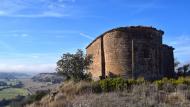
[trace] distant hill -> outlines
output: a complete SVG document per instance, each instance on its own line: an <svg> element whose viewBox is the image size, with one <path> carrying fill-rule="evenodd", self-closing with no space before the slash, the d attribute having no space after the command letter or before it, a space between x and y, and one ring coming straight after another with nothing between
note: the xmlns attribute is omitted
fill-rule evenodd
<svg viewBox="0 0 190 107"><path fill-rule="evenodd" d="M31 75L24 73L16 73L14 72L12 73L0 72L0 79L15 79L26 78L30 78L31 76Z"/></svg>
<svg viewBox="0 0 190 107"><path fill-rule="evenodd" d="M38 82L47 82L56 83L60 83L64 81L66 79L64 77L59 75L56 73L42 73L38 74L33 77L32 78L33 81Z"/></svg>
<svg viewBox="0 0 190 107"><path fill-rule="evenodd" d="M16 79L16 78L13 74L9 73L0 73L0 79Z"/></svg>

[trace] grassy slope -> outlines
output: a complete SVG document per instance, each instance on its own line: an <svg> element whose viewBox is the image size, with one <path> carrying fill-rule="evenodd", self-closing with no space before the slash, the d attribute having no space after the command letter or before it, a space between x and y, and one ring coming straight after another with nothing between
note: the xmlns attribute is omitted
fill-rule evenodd
<svg viewBox="0 0 190 107"><path fill-rule="evenodd" d="M9 99L14 98L19 95L25 96L29 94L28 93L27 90L20 88L7 88L9 89L5 89L1 91L0 92L0 99L4 99L2 98L6 99Z"/></svg>
<svg viewBox="0 0 190 107"><path fill-rule="evenodd" d="M128 81L127 86L127 87L122 90L113 90L108 92L104 92L108 90L107 89L106 87L113 89L116 85L119 89L119 86L124 86L120 83L124 83L119 79L111 79L105 80L109 82L107 82L99 81L100 84L88 82L83 82L83 81L76 83L75 83L71 81L66 82L60 87L59 87L57 91L53 91L48 95L44 97L41 101L37 101L32 104L27 106L28 107L78 107L79 105L82 107L190 107L190 78L181 78L177 80L169 79L165 79L153 82L133 81ZM102 90L100 93L98 92L99 88ZM101 85L100 87L98 86Z"/></svg>

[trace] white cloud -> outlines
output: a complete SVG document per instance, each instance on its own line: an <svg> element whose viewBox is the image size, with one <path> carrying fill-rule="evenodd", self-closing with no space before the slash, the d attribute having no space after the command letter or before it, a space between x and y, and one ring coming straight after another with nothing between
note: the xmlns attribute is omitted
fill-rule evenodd
<svg viewBox="0 0 190 107"><path fill-rule="evenodd" d="M30 35L27 34L21 34L22 37L26 37Z"/></svg>
<svg viewBox="0 0 190 107"><path fill-rule="evenodd" d="M56 66L55 64L38 64L34 65L36 64L31 65L21 64L16 65L4 64L0 64L0 72L33 72L37 73L44 72L55 72Z"/></svg>
<svg viewBox="0 0 190 107"><path fill-rule="evenodd" d="M72 10L72 4L76 1L74 0L39 0L1 0L0 7L0 16L13 17L22 17L31 18L48 17L62 17L69 16Z"/></svg>
<svg viewBox="0 0 190 107"><path fill-rule="evenodd" d="M74 4L76 4L76 0L0 0L0 16L13 17L35 18L50 17L54 17L58 18L63 17L72 16L74 15L78 17L101 17L103 16L98 16L91 13L91 6L90 9L85 7L88 7L88 5L80 4L81 5L79 6ZM133 2L130 1L130 2L120 4L125 1L121 0L111 0L107 2L106 1L106 5L110 2L116 5L121 5L121 7L122 7L129 10L129 11L133 10L132 14L136 14L148 9L161 8L159 4L158 6L157 0L153 0ZM103 4L101 0L96 0L101 4L97 4L97 5L101 5ZM92 4L97 1L93 1L90 3ZM82 9L80 6L83 6Z"/></svg>
<svg viewBox="0 0 190 107"><path fill-rule="evenodd" d="M183 35L179 36L175 37L177 38L172 38L171 41L170 41L167 43L175 48L174 52L177 58L183 62L186 62L190 60L190 55L189 57L190 53L190 35Z"/></svg>
<svg viewBox="0 0 190 107"><path fill-rule="evenodd" d="M0 10L0 17L2 15L6 15L6 13L5 12Z"/></svg>
<svg viewBox="0 0 190 107"><path fill-rule="evenodd" d="M89 35L88 35L84 33L79 33L80 35L91 40L95 39Z"/></svg>
<svg viewBox="0 0 190 107"><path fill-rule="evenodd" d="M177 46L182 45L189 43L190 41L190 35L180 35L182 36L178 36L177 38L173 38L176 40L171 41L170 44L173 45L179 45Z"/></svg>
<svg viewBox="0 0 190 107"><path fill-rule="evenodd" d="M174 40L172 40L169 44L175 47L175 52L178 54L190 54L190 35L182 35L180 36L176 37L178 38L174 38Z"/></svg>
<svg viewBox="0 0 190 107"><path fill-rule="evenodd" d="M61 34L65 33L63 34L68 33L70 34L71 32L71 34L78 33L80 32L76 30L68 30L62 29L64 30L13 30L5 31L1 31L0 34L14 34L18 36L24 34L28 34L28 36L30 32L31 33L37 32L38 35L39 33L42 34L50 33L57 34Z"/></svg>
<svg viewBox="0 0 190 107"><path fill-rule="evenodd" d="M25 33L21 34L13 34L14 37L28 37L30 35L28 34Z"/></svg>
<svg viewBox="0 0 190 107"><path fill-rule="evenodd" d="M40 56L34 55L30 57L37 59L41 57Z"/></svg>
<svg viewBox="0 0 190 107"><path fill-rule="evenodd" d="M50 11L52 12L48 11L45 11L45 12L38 14L18 14L12 15L14 14L5 15L3 16L12 17L16 17L29 18L37 18L50 17L54 17L59 18L69 16L71 15L65 13L65 14L57 12Z"/></svg>
<svg viewBox="0 0 190 107"><path fill-rule="evenodd" d="M5 49L7 51L14 51L15 50L12 46L5 42L0 40L0 47L1 49Z"/></svg>

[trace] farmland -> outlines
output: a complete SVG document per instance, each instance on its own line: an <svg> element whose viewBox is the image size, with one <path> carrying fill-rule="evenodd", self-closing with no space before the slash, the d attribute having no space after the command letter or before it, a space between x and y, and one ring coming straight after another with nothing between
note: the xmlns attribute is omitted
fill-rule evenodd
<svg viewBox="0 0 190 107"><path fill-rule="evenodd" d="M28 95L28 91L26 89L20 88L6 88L8 89L4 89L0 91L0 100L5 99L10 99L14 98L19 95L21 96L25 96Z"/></svg>
<svg viewBox="0 0 190 107"><path fill-rule="evenodd" d="M28 95L28 91L24 88L23 89L23 85L21 81L17 79L0 79L0 84L1 82L0 87L0 100L5 99L12 99L16 97L17 96L24 96Z"/></svg>
<svg viewBox="0 0 190 107"><path fill-rule="evenodd" d="M0 73L0 106L6 106L11 104L15 102L22 101L26 99L33 99L33 98L36 94L41 92L42 93L47 93L54 89L56 89L61 83L61 82L65 79L61 77L54 73L44 73L38 74L32 78L31 77L31 76L25 77L18 75L21 77L13 77L15 76L9 73ZM49 81L50 80L52 81Z"/></svg>

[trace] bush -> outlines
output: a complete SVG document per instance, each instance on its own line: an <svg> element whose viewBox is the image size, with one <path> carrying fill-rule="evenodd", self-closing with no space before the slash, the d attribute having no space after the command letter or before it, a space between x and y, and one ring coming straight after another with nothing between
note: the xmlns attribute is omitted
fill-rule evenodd
<svg viewBox="0 0 190 107"><path fill-rule="evenodd" d="M176 87L181 84L190 85L190 79L188 78L180 77L177 79L172 79L164 78L161 80L157 80L153 82L158 86L159 89L163 89L165 85L166 84L170 84Z"/></svg>
<svg viewBox="0 0 190 107"><path fill-rule="evenodd" d="M113 91L116 90L122 90L127 87L126 84L127 86L126 81L126 80L122 78L118 77L119 78L109 78L104 80L100 80L99 82L100 88L101 86L102 91L107 92Z"/></svg>
<svg viewBox="0 0 190 107"><path fill-rule="evenodd" d="M130 79L128 79L128 80L121 77L116 77L118 78L109 78L102 80L101 80L98 82L102 90L102 91L106 92L115 91L115 90L117 91L121 91L125 89L126 88L131 88L131 86L138 84L146 83L147 82L143 79L145 78L140 78L136 80Z"/></svg>
<svg viewBox="0 0 190 107"><path fill-rule="evenodd" d="M127 82L128 84L127 80L126 80L122 78L107 78L107 79L96 81L95 82L89 81L82 81L78 82L70 81L65 82L63 86L61 86L61 90L63 93L72 95L77 94L89 92L95 93L108 92L117 90L121 91L125 89L127 86Z"/></svg>
<svg viewBox="0 0 190 107"><path fill-rule="evenodd" d="M92 92L95 93L101 93L102 91L101 84L100 86L99 82L92 82L92 86L91 89L92 87Z"/></svg>
<svg viewBox="0 0 190 107"><path fill-rule="evenodd" d="M36 94L29 96L26 98L25 104L30 104L36 101L40 101L47 93L43 92L37 92Z"/></svg>
<svg viewBox="0 0 190 107"><path fill-rule="evenodd" d="M125 79L121 77L116 77L118 78L106 78L106 79L93 82L91 81L82 81L78 82L72 81L65 82L65 83L62 88L63 89L62 91L68 94L68 93L73 94L88 92L90 91L91 92L96 93L107 92L118 91L122 91L127 88L127 89L131 89L133 85L150 84L154 84L161 90L165 90L170 92L174 91L173 89L177 87L177 86L181 84L188 85L190 84L190 79L188 78L183 78L183 77L176 79L172 79L164 78L160 80L156 80L152 82L146 81L145 82L144 78L138 78L137 80L129 79Z"/></svg>

